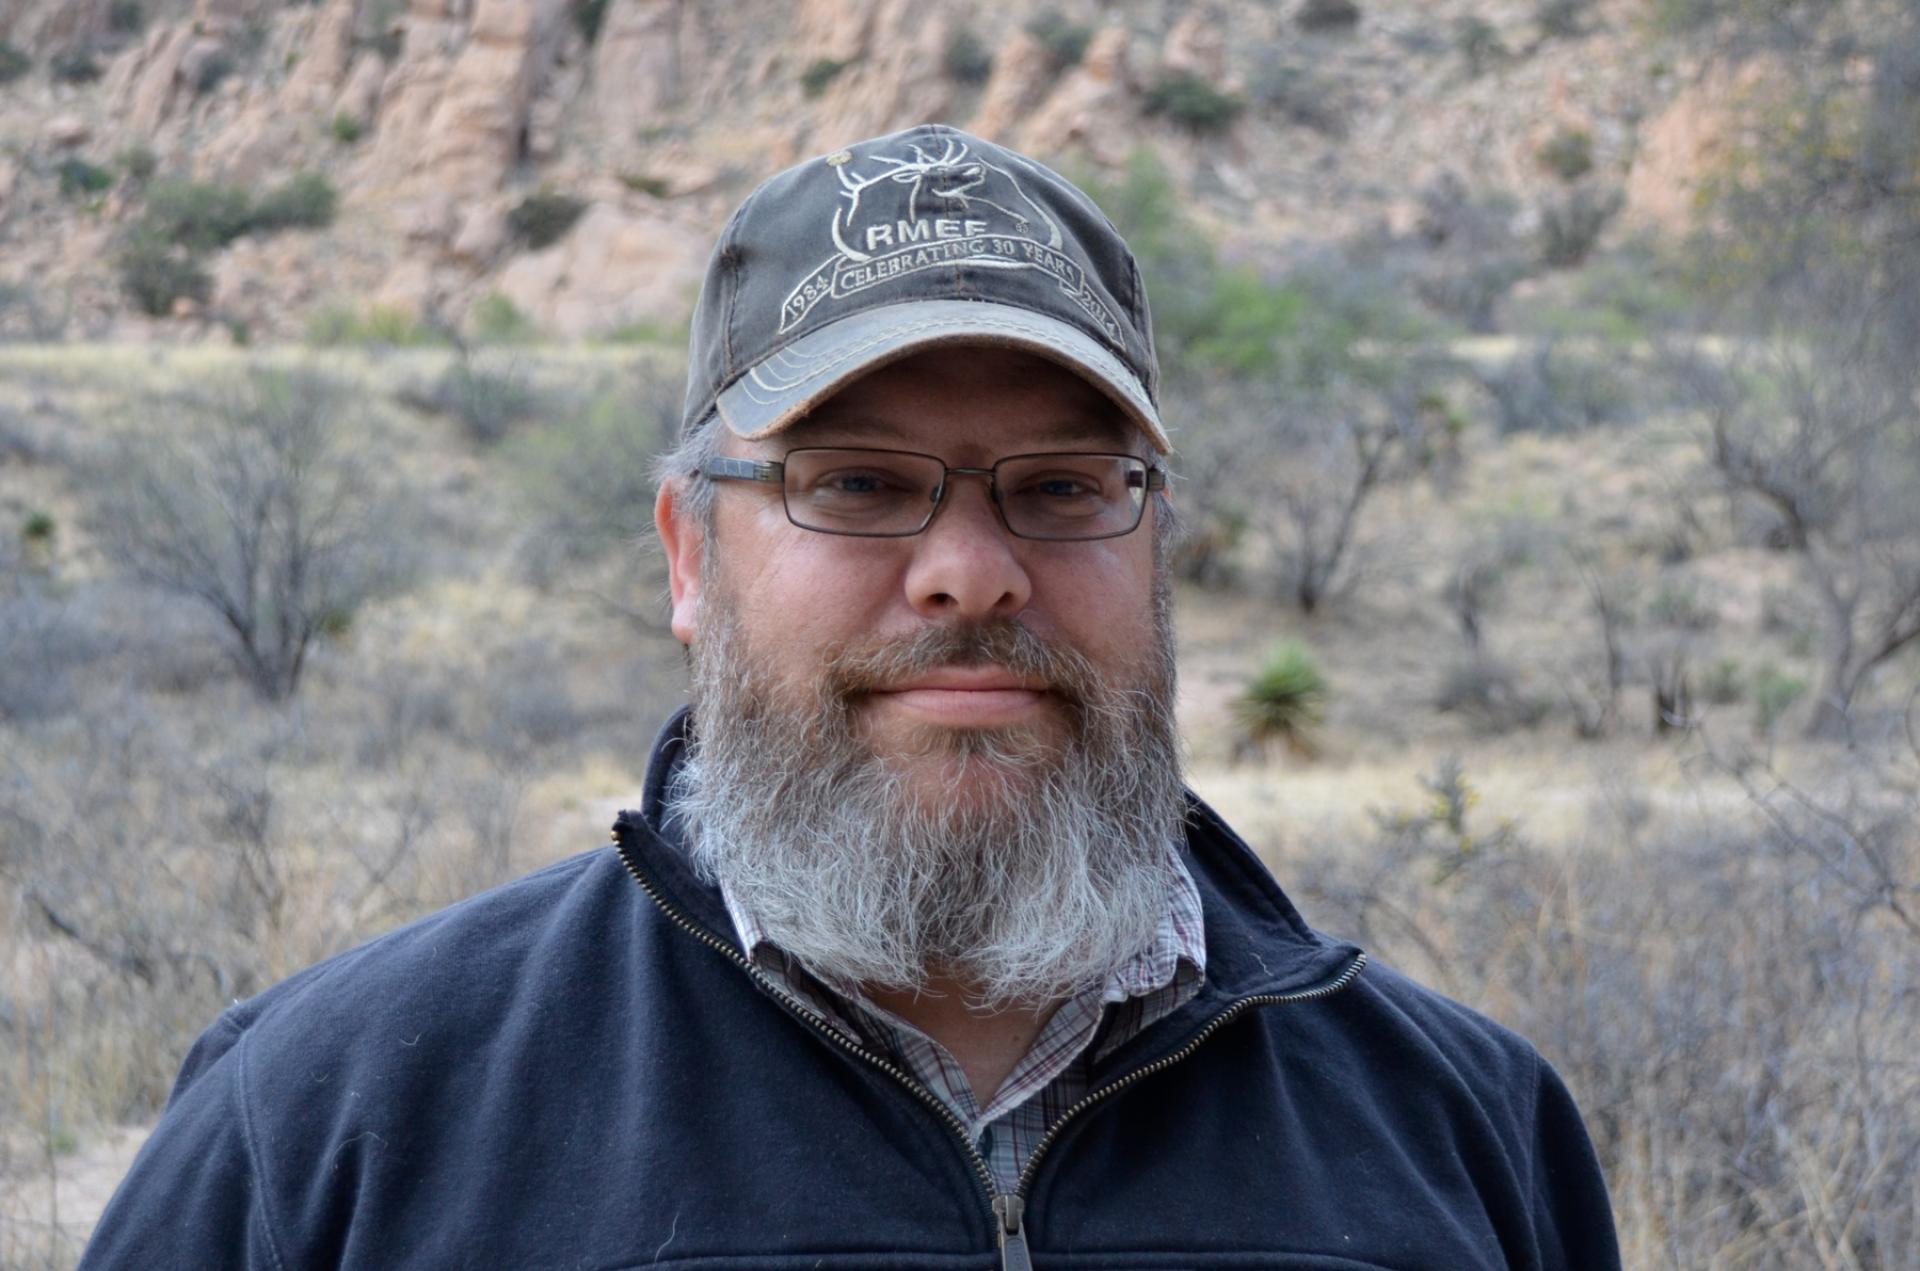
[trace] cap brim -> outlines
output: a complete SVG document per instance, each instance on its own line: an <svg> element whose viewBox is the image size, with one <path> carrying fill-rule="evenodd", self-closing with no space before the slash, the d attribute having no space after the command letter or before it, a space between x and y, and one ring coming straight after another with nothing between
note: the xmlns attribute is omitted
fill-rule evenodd
<svg viewBox="0 0 1920 1271"><path fill-rule="evenodd" d="M865 310L807 334L765 360L719 394L715 409L730 431L745 439L760 439L781 431L853 380L888 363L924 349L951 344L984 345L1020 349L1060 363L1103 391L1163 454L1172 448L1154 405L1140 381L1109 349L1075 326L1033 311L987 301L925 300Z"/></svg>

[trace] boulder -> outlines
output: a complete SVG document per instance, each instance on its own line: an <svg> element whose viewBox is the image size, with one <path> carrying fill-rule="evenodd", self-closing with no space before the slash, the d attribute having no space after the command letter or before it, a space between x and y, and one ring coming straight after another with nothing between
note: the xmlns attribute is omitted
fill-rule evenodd
<svg viewBox="0 0 1920 1271"><path fill-rule="evenodd" d="M93 136L92 125L83 117L73 114L62 114L50 119L44 129L43 134L47 142L55 147L70 148L83 144Z"/></svg>
<svg viewBox="0 0 1920 1271"><path fill-rule="evenodd" d="M457 261L475 267L483 267L496 258L507 242L508 230L504 213L499 207L477 206L469 209L461 220L449 248L450 255Z"/></svg>

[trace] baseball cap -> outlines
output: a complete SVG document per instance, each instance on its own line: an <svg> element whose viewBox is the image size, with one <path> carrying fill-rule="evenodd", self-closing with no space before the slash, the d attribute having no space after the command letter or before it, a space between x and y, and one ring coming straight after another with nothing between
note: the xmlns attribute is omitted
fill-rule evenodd
<svg viewBox="0 0 1920 1271"><path fill-rule="evenodd" d="M1158 372L1145 287L1125 242L1093 201L1059 174L1025 156L947 125L927 124L857 143L802 162L770 178L751 193L731 217L709 261L692 324L683 435L716 418L744 439L773 436L857 377L917 351L950 343L1019 348L1061 364L1103 391L1162 453L1171 449L1158 410Z"/></svg>

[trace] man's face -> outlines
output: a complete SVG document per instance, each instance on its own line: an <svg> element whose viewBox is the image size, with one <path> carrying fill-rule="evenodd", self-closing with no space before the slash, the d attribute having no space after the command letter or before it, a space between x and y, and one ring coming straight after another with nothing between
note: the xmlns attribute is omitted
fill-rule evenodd
<svg viewBox="0 0 1920 1271"><path fill-rule="evenodd" d="M693 742L678 772L672 805L697 866L725 884L776 944L829 982L914 990L935 976L957 979L979 1003L1055 1002L1096 983L1150 940L1165 908L1182 809L1166 594L1156 583L1152 515L1133 534L1091 542L1017 540L1001 525L980 478L957 477L932 523L920 536L876 540L818 533L788 523L778 487L734 482L720 487L710 548L678 508L670 485L658 509L673 574L674 630L693 645ZM860 380L775 444L727 443L735 456L777 458L798 445L910 449L973 468L1019 452L1134 450L1102 396L1051 364L996 350L967 350L919 356Z"/></svg>
<svg viewBox="0 0 1920 1271"><path fill-rule="evenodd" d="M1134 534L1080 543L1013 538L995 514L984 478L955 477L932 525L913 538L861 538L813 532L790 524L775 485L729 484L717 492L714 559L697 550L674 553L674 628L684 641L698 641L704 605L721 592L756 667L798 702L830 678L845 696L857 733L925 796L966 803L979 782L1005 779L983 771L977 742L991 740L1032 751L1065 743L1071 686L1049 681L1046 668L992 662L912 669L880 663L848 671L863 651L886 650L942 630L1013 624L1047 647L1074 652L1112 685L1138 687L1161 655L1155 619L1154 506ZM1143 443L1104 396L1066 369L1027 354L989 347L928 352L887 366L850 385L782 436L757 443L728 439L728 455L776 459L799 445L904 449L938 456L951 466L985 467L1010 454L1052 451L1142 452Z"/></svg>

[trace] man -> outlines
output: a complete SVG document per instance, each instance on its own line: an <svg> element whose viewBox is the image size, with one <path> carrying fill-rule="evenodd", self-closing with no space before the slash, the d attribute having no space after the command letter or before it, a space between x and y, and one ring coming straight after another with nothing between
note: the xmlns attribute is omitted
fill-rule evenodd
<svg viewBox="0 0 1920 1271"><path fill-rule="evenodd" d="M1051 1267L1610 1267L1618 1264L1604 1184L1565 1087L1524 1041L1307 928L1254 855L1180 783L1165 550L1172 527L1146 297L1126 247L1084 194L1031 160L951 129L931 125L861 143L782 172L748 198L720 237L695 315L684 439L667 463L656 514L670 569L673 632L691 649L692 702L657 742L640 810L620 815L615 847L565 861L326 962L227 1012L189 1056L167 1113L106 1215L87 1266Z"/></svg>

